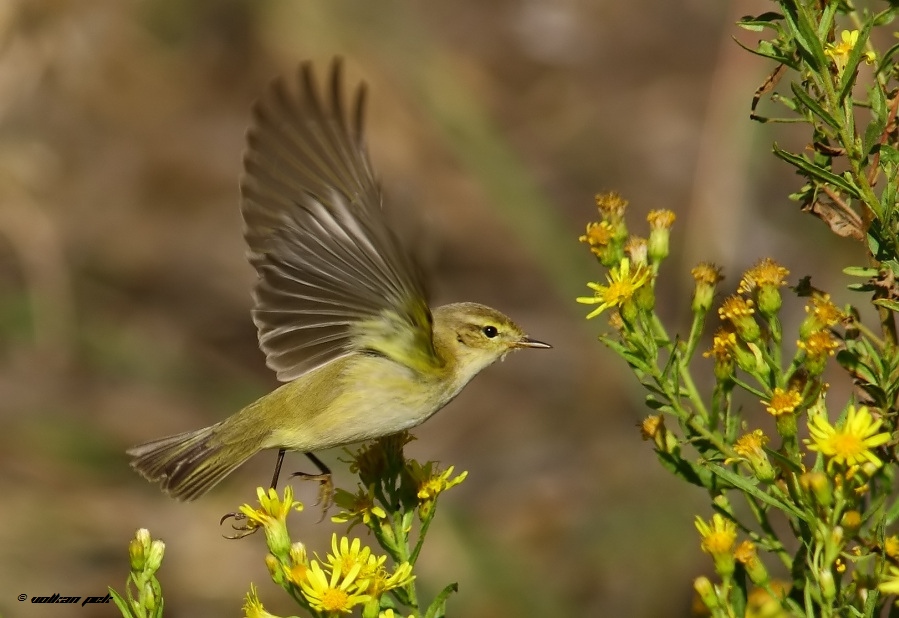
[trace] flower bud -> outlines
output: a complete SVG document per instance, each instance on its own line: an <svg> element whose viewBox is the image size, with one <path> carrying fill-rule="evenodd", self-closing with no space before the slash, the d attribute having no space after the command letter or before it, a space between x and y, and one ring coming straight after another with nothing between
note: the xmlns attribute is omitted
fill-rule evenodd
<svg viewBox="0 0 899 618"><path fill-rule="evenodd" d="M723 278L721 274L720 268L710 263L702 262L690 271L695 281L695 286L691 308L694 314L706 314L710 309L712 305L717 285Z"/></svg>
<svg viewBox="0 0 899 618"><path fill-rule="evenodd" d="M734 553L737 561L743 564L750 579L753 583L759 586L766 586L769 580L769 575L764 565L758 555L755 546L752 542L747 540L742 542L736 549Z"/></svg>
<svg viewBox="0 0 899 618"><path fill-rule="evenodd" d="M271 578L277 584L281 585L284 579L282 566L281 563L273 554L270 553L265 556L265 563Z"/></svg>
<svg viewBox="0 0 899 618"><path fill-rule="evenodd" d="M858 510L850 510L845 512L841 518L840 523L841 526L845 532L851 539L860 528L862 524L862 517Z"/></svg>
<svg viewBox="0 0 899 618"><path fill-rule="evenodd" d="M836 588L833 576L829 568L821 570L818 574L818 581L820 588L822 597L825 602L829 604L836 598Z"/></svg>
<svg viewBox="0 0 899 618"><path fill-rule="evenodd" d="M729 321L733 326L738 336L744 341L748 343L754 342L759 340L761 336L761 331L759 326L753 317L754 311L754 302L737 295L734 295L727 298L719 309L719 315L721 319Z"/></svg>
<svg viewBox="0 0 899 618"><path fill-rule="evenodd" d="M647 219L650 224L650 232L648 244L648 254L651 261L657 263L669 255L669 245L670 229L676 217L672 211L668 210L654 210L649 213Z"/></svg>
<svg viewBox="0 0 899 618"><path fill-rule="evenodd" d="M129 544L129 555L131 570L135 572L142 572L146 561L146 550L139 536L136 538L131 540Z"/></svg>
<svg viewBox="0 0 899 618"><path fill-rule="evenodd" d="M699 576L694 582L694 589L705 607L713 611L721 607L715 588L709 579L704 576Z"/></svg>
<svg viewBox="0 0 899 618"><path fill-rule="evenodd" d="M803 473L799 479L800 485L806 492L811 494L819 505L825 508L830 507L833 503L833 492L830 480L825 473L818 471Z"/></svg>
<svg viewBox="0 0 899 618"><path fill-rule="evenodd" d="M148 575L156 572L160 567L164 555L165 545L162 540L154 540L151 544L146 560L145 571Z"/></svg>

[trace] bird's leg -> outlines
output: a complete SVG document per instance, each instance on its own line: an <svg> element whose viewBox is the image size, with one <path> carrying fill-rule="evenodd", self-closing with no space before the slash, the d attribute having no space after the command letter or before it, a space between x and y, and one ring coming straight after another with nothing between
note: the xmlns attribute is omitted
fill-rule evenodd
<svg viewBox="0 0 899 618"><path fill-rule="evenodd" d="M236 525L236 523L247 518L242 512L231 512L224 515L220 520L220 525L224 523L227 519L233 519L231 526L237 533L234 535L222 535L228 539L238 539L250 535L258 530L258 526ZM270 487L272 489L276 489L286 449L282 447L279 451Z"/></svg>
<svg viewBox="0 0 899 618"><path fill-rule="evenodd" d="M319 474L312 474L301 472L292 473L291 477L300 477L304 480L311 480L318 481L320 485L318 501L315 505L322 504L322 515L320 521L322 521L333 502L334 490L331 471L322 461L311 452L307 452L306 455L310 460L319 470Z"/></svg>

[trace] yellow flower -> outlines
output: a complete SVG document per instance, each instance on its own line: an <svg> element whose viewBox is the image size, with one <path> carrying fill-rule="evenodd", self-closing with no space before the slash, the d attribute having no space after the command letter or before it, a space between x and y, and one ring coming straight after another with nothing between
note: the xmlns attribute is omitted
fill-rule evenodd
<svg viewBox="0 0 899 618"><path fill-rule="evenodd" d="M242 505L239 510L246 518L246 525L240 536L250 533L262 526L265 531L268 545L273 554L280 555L289 552L290 542L286 527L286 519L291 510L303 511L303 504L294 500L292 487L288 485L284 491L284 497L282 501L275 488L269 488L267 492L263 487L257 487L257 495L260 508L256 509L248 504Z"/></svg>
<svg viewBox="0 0 899 618"><path fill-rule="evenodd" d="M734 322L742 318L752 316L755 311L753 307L754 304L752 300L748 300L738 295L732 295L726 299L719 309L719 315L722 320L727 320Z"/></svg>
<svg viewBox="0 0 899 618"><path fill-rule="evenodd" d="M878 588L883 594L899 595L899 568L894 566L890 566L888 575L884 577L880 584L879 583Z"/></svg>
<svg viewBox="0 0 899 618"><path fill-rule="evenodd" d="M734 451L741 457L747 458L762 456L767 456L764 451L763 447L769 440L767 436L760 430L756 430L741 437L734 443Z"/></svg>
<svg viewBox="0 0 899 618"><path fill-rule="evenodd" d="M720 327L713 338L713 344L711 349L703 353L704 358L714 358L714 374L717 380L722 381L730 380L734 373L734 368L737 350L737 342L736 333L729 328Z"/></svg>
<svg viewBox="0 0 899 618"><path fill-rule="evenodd" d="M702 538L701 547L703 551L713 556L731 554L736 538L736 523L716 512L709 523L697 516L695 525Z"/></svg>
<svg viewBox="0 0 899 618"><path fill-rule="evenodd" d="M302 593L312 608L320 612L335 613L351 613L354 606L365 603L370 599L369 595L361 593L357 578L360 568L357 564L350 572L343 576L338 569L331 570L330 579L323 570L317 561L312 561L305 580L301 584Z"/></svg>
<svg viewBox="0 0 899 618"><path fill-rule="evenodd" d="M812 307L806 306L805 310L817 319L823 327L833 327L842 321L845 317L844 312L837 307L831 300L829 294L814 294L811 299Z"/></svg>
<svg viewBox="0 0 899 618"><path fill-rule="evenodd" d="M386 556L377 556L373 555L370 548L361 546L361 540L357 538L351 542L347 537L342 537L339 542L336 533L332 535L331 547L333 552L326 557L330 570L339 572L341 576L345 577L355 569L360 588L366 587L360 582L371 579L386 560Z"/></svg>
<svg viewBox="0 0 899 618"><path fill-rule="evenodd" d="M648 213L647 220L649 223L652 230L659 229L670 229L676 218L675 212L665 209L653 210Z"/></svg>
<svg viewBox="0 0 899 618"><path fill-rule="evenodd" d="M701 284L714 287L724 278L721 272L721 268L714 264L709 262L701 262L691 270L691 274L698 285Z"/></svg>
<svg viewBox="0 0 899 618"><path fill-rule="evenodd" d="M740 293L747 294L759 288L766 287L781 287L786 285L785 277L789 274L789 270L778 264L772 258L763 258L752 267L744 273L738 289Z"/></svg>
<svg viewBox="0 0 899 618"><path fill-rule="evenodd" d="M649 415L641 424L641 436L644 441L654 439L660 432L664 431L664 418L660 415Z"/></svg>
<svg viewBox="0 0 899 618"><path fill-rule="evenodd" d="M423 466L414 460L410 460L408 470L411 476L418 484L417 496L421 501L433 500L442 492L462 482L467 476L468 472L464 471L454 478L450 479L455 467L451 466L443 472L439 472L435 462L428 462Z"/></svg>
<svg viewBox="0 0 899 618"><path fill-rule="evenodd" d="M309 567L309 562L304 544L300 542L292 543L289 551L290 567L286 569L286 576L289 581L298 586L305 580Z"/></svg>
<svg viewBox="0 0 899 618"><path fill-rule="evenodd" d="M338 523L351 522L350 529L359 523L370 526L372 522L387 519L387 514L383 508L375 504L373 485L369 485L367 490L360 488L355 495L341 489L337 490L334 498L335 504L344 510L331 518L333 522Z"/></svg>
<svg viewBox="0 0 899 618"><path fill-rule="evenodd" d="M873 418L867 407L850 406L844 421L838 429L832 426L824 416L815 416L809 423L810 438L805 441L809 449L820 452L828 458L830 465L837 464L849 467L858 466L868 462L879 468L883 462L870 450L888 442L891 434L884 432L877 433L883 421Z"/></svg>
<svg viewBox="0 0 899 618"><path fill-rule="evenodd" d="M829 56L834 62L839 72L843 71L848 61L850 55L858 43L859 31L855 30L849 31L843 30L840 35L840 43L828 43L825 47L825 55ZM869 50L864 53L863 57L866 63L873 64L876 59L875 53Z"/></svg>
<svg viewBox="0 0 899 618"><path fill-rule="evenodd" d="M808 372L814 376L820 375L823 371L828 357L834 355L834 350L839 346L839 342L826 330L817 330L797 341L797 347L805 353L804 365Z"/></svg>
<svg viewBox="0 0 899 618"><path fill-rule="evenodd" d="M770 440L761 430L754 430L753 432L745 434L735 441L733 448L738 457L726 459L725 463L730 463L736 461L745 461L758 479L764 482L770 482L775 479L776 473L770 462L763 446Z"/></svg>
<svg viewBox="0 0 899 618"><path fill-rule="evenodd" d="M592 282L587 284L596 294L591 297L577 297L577 302L584 304L599 304L599 307L595 309L586 316L587 320L595 317L610 308L619 306L632 299L636 291L648 282L651 277L651 271L643 265L638 265L632 272L629 258L623 258L618 267L612 267L607 278L609 285L602 285Z"/></svg>
<svg viewBox="0 0 899 618"><path fill-rule="evenodd" d="M802 394L792 388L785 390L779 387L775 387L769 401L763 401L768 412L775 417L782 415L794 413L797 406L802 402Z"/></svg>
<svg viewBox="0 0 899 618"><path fill-rule="evenodd" d="M243 608L245 617L248 618L278 618L265 610L259 598L255 585L251 584L250 586L250 590L247 594Z"/></svg>
<svg viewBox="0 0 899 618"><path fill-rule="evenodd" d="M669 210L653 210L648 214L647 219L650 225L650 232L648 244L648 254L650 259L654 262L658 262L667 257L669 250L669 246L670 228L673 224L676 218L674 213Z"/></svg>
<svg viewBox="0 0 899 618"><path fill-rule="evenodd" d="M895 535L891 535L884 540L883 550L886 555L895 561L899 556L899 536Z"/></svg>
<svg viewBox="0 0 899 618"><path fill-rule="evenodd" d="M738 289L740 293L746 294L755 293L759 312L767 318L771 318L781 309L782 299L779 288L786 284L785 277L790 273L786 268L778 264L770 258L764 258L758 262L751 268L745 272Z"/></svg>
<svg viewBox="0 0 899 618"><path fill-rule="evenodd" d="M724 300L719 310L719 317L723 320L729 321L734 327L740 338L747 342L753 342L759 339L761 332L759 327L752 316L755 312L753 301L737 295L733 295Z"/></svg>
<svg viewBox="0 0 899 618"><path fill-rule="evenodd" d="M613 220L621 219L628 205L628 200L625 199L616 192L610 192L608 193L595 195L595 203L603 219Z"/></svg>
<svg viewBox="0 0 899 618"><path fill-rule="evenodd" d="M663 415L652 415L644 419L640 426L640 432L643 440L652 440L657 450L666 453L675 453L679 448L676 437L666 429Z"/></svg>
<svg viewBox="0 0 899 618"><path fill-rule="evenodd" d="M592 252L598 256L601 255L605 247L609 245L613 239L613 229L611 225L607 220L600 222L591 222L586 225L586 233L578 238L579 241L588 244Z"/></svg>
<svg viewBox="0 0 899 618"><path fill-rule="evenodd" d="M768 574L766 569L759 557L754 543L748 540L744 540L734 551L734 555L737 561L743 564L752 582L757 585L765 585L768 581Z"/></svg>
<svg viewBox="0 0 899 618"><path fill-rule="evenodd" d="M691 274L695 281L695 285L692 306L693 313L705 314L711 308L717 284L723 279L720 268L711 263L706 262L702 262L691 270Z"/></svg>
<svg viewBox="0 0 899 618"><path fill-rule="evenodd" d="M810 305L806 305L805 309L807 316L800 327L800 337L804 339L814 332L821 331L831 328L843 321L846 317L845 313L838 308L830 299L829 294L816 293L811 296Z"/></svg>
<svg viewBox="0 0 899 618"><path fill-rule="evenodd" d="M805 351L807 355L814 357L819 357L833 355L835 350L839 344L827 330L820 330L812 333L804 340L797 341L797 346L801 349Z"/></svg>
<svg viewBox="0 0 899 618"><path fill-rule="evenodd" d="M413 581L415 577L412 573L412 566L407 562L403 562L396 566L393 574L387 575L386 569L380 568L374 575L371 580L367 591L372 597L377 598L386 592L394 589L404 587Z"/></svg>
<svg viewBox="0 0 899 618"><path fill-rule="evenodd" d="M293 492L292 487L288 485L285 489L283 501L281 500L275 488L270 488L266 491L263 487L257 487L257 497L261 508L255 509L248 504L241 505L240 510L246 517L247 524L258 527L269 525L278 521L284 523L290 511L294 509L298 511L303 511L303 504L293 500Z"/></svg>
<svg viewBox="0 0 899 618"><path fill-rule="evenodd" d="M439 494L460 483L467 477L468 471L463 472L451 479L455 466L450 466L447 470L440 472L435 462L428 462L422 466L418 461L408 460L406 470L417 487L416 495L419 501L419 514L422 520L427 519L430 515L436 499Z"/></svg>
<svg viewBox="0 0 899 618"><path fill-rule="evenodd" d="M695 525L701 536L701 547L703 551L711 555L718 573L723 577L729 576L734 573L735 561L733 550L736 539L736 524L719 513L714 513L710 522L706 522L699 517L696 518Z"/></svg>
<svg viewBox="0 0 899 618"><path fill-rule="evenodd" d="M703 353L703 357L712 358L717 362L733 361L734 357L734 352L737 345L736 333L725 328L719 328L713 338L713 344L711 349Z"/></svg>

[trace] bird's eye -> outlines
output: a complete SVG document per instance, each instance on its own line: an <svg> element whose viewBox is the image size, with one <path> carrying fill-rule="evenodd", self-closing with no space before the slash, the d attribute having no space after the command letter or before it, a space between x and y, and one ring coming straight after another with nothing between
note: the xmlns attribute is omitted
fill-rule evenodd
<svg viewBox="0 0 899 618"><path fill-rule="evenodd" d="M489 338L494 338L498 333L496 326L489 325L482 328L482 332L486 335L485 336Z"/></svg>

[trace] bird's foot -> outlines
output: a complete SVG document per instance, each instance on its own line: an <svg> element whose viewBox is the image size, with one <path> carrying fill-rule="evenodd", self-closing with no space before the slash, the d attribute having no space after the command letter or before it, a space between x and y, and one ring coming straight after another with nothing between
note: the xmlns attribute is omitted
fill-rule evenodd
<svg viewBox="0 0 899 618"><path fill-rule="evenodd" d="M290 478L298 477L302 480L311 481L317 481L319 484L319 492L318 499L315 505L321 505L322 509L321 517L319 522L323 521L327 512L333 503L334 489L331 473L310 474L308 473L298 472L292 474Z"/></svg>
<svg viewBox="0 0 899 618"><path fill-rule="evenodd" d="M224 524L225 520L232 519L231 528L237 532L232 535L223 534L224 538L232 540L240 539L250 535L258 531L259 526L252 522L241 524L237 523L247 519L246 515L240 512L231 512L225 514L220 520L220 525Z"/></svg>

